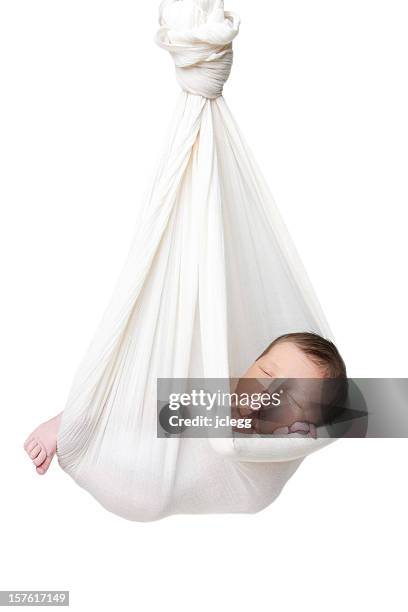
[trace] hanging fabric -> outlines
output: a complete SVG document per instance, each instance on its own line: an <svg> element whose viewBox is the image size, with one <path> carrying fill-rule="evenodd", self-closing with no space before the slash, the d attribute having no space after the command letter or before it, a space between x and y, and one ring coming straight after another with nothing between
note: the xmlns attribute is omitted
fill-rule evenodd
<svg viewBox="0 0 408 612"><path fill-rule="evenodd" d="M177 513L234 513L259 511L271 503L307 454L325 444L328 440L263 440L256 443L227 441L217 447L206 439L157 439L156 378L218 378L239 377L276 336L295 331L314 331L327 337L331 335L307 277L267 187L221 94L230 73L233 57L232 42L239 32L240 21L235 14L224 11L223 0L165 0L161 5L157 43L172 55L181 91L157 175L140 219L130 253L108 308L74 380L58 437L59 465L107 509L130 520L149 521Z"/></svg>

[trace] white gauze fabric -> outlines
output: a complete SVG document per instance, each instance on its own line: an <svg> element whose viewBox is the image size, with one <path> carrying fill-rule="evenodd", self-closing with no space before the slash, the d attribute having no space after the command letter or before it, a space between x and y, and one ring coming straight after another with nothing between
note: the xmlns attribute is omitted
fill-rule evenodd
<svg viewBox="0 0 408 612"><path fill-rule="evenodd" d="M252 513L269 506L306 455L326 444L328 440L292 439L224 440L157 438L156 378L218 378L239 377L275 337L293 331L314 331L330 338L331 334L301 264L264 181L221 94L232 65L232 42L239 30L239 17L225 11L222 0L167 0L160 6L160 26L156 42L170 53L175 62L177 78L182 88L165 149L127 260L109 306L75 378L58 435L58 455L60 466L109 510L132 521L153 521L175 513Z"/></svg>

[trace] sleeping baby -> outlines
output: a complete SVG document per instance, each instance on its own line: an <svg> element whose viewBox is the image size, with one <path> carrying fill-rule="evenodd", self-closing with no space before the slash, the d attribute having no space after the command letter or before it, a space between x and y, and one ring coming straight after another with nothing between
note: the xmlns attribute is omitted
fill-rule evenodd
<svg viewBox="0 0 408 612"><path fill-rule="evenodd" d="M282 400L279 405L269 408L254 410L247 406L235 406L233 416L244 418L251 418L252 426L249 432L264 435L296 437L316 437L316 430L320 425L330 422L344 395L344 383L347 379L346 366L335 345L330 341L316 334L305 332L284 335L274 340L243 376L239 381L236 390L238 396L243 393L249 395L267 391L271 393L275 391L281 394ZM33 463L39 475L45 475L57 451L57 437L62 417L61 413L50 420L42 424L30 434L24 445L25 450Z"/></svg>

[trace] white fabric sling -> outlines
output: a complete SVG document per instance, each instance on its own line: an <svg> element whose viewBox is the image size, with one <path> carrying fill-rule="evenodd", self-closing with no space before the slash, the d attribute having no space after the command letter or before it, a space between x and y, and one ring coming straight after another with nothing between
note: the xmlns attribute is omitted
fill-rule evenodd
<svg viewBox="0 0 408 612"><path fill-rule="evenodd" d="M232 42L238 33L240 22L236 15L224 11L223 0L165 0L161 5L157 43L172 54L181 88L169 139L127 260L109 306L75 378L58 435L58 455L60 466L109 510L127 519L141 521L156 520L175 513L225 513L256 512L271 504L305 456L330 440L292 439L233 440L183 439L157 439L156 378L218 378L239 377L274 338L286 332L313 331L330 338L331 334L300 261L264 181L221 94L232 66Z"/></svg>

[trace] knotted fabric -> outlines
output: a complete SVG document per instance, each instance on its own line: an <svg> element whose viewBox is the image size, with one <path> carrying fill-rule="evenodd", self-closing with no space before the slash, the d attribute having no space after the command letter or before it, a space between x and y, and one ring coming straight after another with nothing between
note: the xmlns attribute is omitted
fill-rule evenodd
<svg viewBox="0 0 408 612"><path fill-rule="evenodd" d="M161 4L159 17L161 26L156 37L156 43L171 54L175 63L178 82L184 91L210 99L214 99L222 95L224 85L230 75L233 59L232 42L239 32L240 20L234 13L224 11L223 2L219 0L210 0L199 3L195 0L166 0Z"/></svg>

